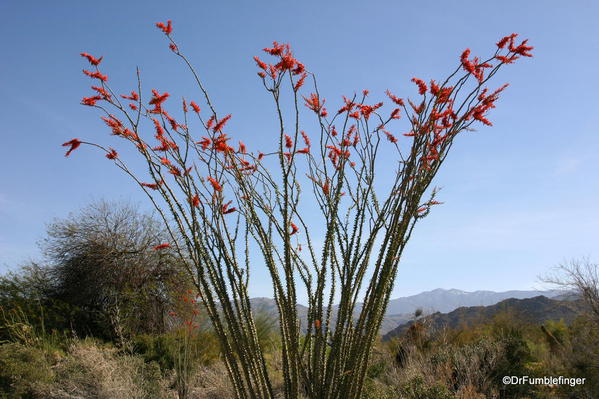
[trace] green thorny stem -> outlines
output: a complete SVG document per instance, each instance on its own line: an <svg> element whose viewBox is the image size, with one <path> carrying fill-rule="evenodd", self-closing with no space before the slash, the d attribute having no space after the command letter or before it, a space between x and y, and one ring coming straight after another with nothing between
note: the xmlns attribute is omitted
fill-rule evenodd
<svg viewBox="0 0 599 399"><path fill-rule="evenodd" d="M173 240L156 247L158 251L169 247L185 262L218 338L231 382L238 399L276 397L256 331L248 290L252 248L257 248L271 277L279 316L284 392L284 398L359 398L362 391L369 359L394 283L400 259L417 221L429 214L438 190L432 189L426 201L422 200L449 151L457 134L468 129L474 122L490 123L484 116L505 86L490 94L484 86L500 67L528 54L531 47L514 44L515 34L501 40L494 55L486 61L468 60L469 50L463 52L461 64L443 83L428 85L414 78L423 102L406 107L403 100L387 92L395 109L385 118L380 110L382 104L366 105L367 91L344 100L344 105L335 116L329 118L315 80L294 57L286 44L263 50L281 61L272 66L255 57L263 84L274 100L278 122L278 148L268 154L247 153L244 143L234 150L222 130L229 117L219 117L195 69L173 41L170 24L157 24L166 33L172 50L189 68L210 111L206 121L195 102L189 103L207 136L193 137L188 126L188 103L183 99L184 124L179 124L161 107L168 95L154 91L148 108L142 100L139 70L137 76L137 92L121 97L133 101L126 109L98 69L99 60L83 53L97 70L85 73L101 82L98 96L83 99L84 104L101 109L113 133L133 143L146 162L151 183L146 183L123 162L114 149L76 139L64 144L74 149L82 143L97 146L142 188L162 218ZM319 145L312 148L308 137L300 129L300 98L298 93L307 76L311 76L314 92L302 100L318 119ZM382 187L376 184L378 154L384 150L399 157L393 178ZM316 203L322 216L321 222L300 213L302 185L312 186L312 203ZM308 298L307 324L302 326L297 313L298 277ZM152 148L140 135L141 120L152 120L160 146ZM404 112L411 129L399 139L386 130ZM293 105L289 126L282 105L283 87L289 87L289 98ZM324 231L319 257L314 239L319 225ZM123 115L123 121L107 111L109 105ZM302 252L298 237L302 238L307 251ZM228 198L238 205L231 209ZM340 301L335 312L334 301Z"/></svg>

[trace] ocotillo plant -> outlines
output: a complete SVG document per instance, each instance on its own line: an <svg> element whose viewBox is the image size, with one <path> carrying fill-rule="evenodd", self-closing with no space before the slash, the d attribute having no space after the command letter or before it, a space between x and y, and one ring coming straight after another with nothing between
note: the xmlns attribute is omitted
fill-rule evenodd
<svg viewBox="0 0 599 399"><path fill-rule="evenodd" d="M267 150L250 149L242 142L234 144L226 125L232 114L218 113L199 75L174 41L171 22L155 24L167 37L171 51L188 66L203 101L182 101L179 121L165 108L169 93L152 90L151 98L143 98L139 69L134 92L120 96L108 85L108 78L98 69L102 59L81 53L95 68L83 72L97 82L94 95L83 99L82 104L100 109L111 132L134 146L147 165L147 171L132 170L113 148L74 138L65 144L69 154L83 143L97 147L140 187L160 214L173 239L167 243L156 243L155 250L171 247L187 265L221 344L230 379L238 398L274 398L273 387L256 332L248 291L251 270L258 263L268 269L279 314L285 398L355 398L360 397L372 348L392 290L401 256L416 224L439 203L431 183L446 158L457 135L475 124L492 125L486 115L507 85L491 90L486 83L505 65L531 53L526 41L516 45L516 33L501 39L488 59L470 58L470 50L464 50L458 67L443 80L426 82L413 77L419 96L417 100L403 99L387 91L391 108L384 111L383 102L371 102L367 91L343 99L337 112L328 113L313 74L294 57L289 45L276 43L263 51L275 61L268 63L255 56L260 82L273 100L277 119L276 146ZM308 325L300 326L296 309L298 294L308 295ZM393 166L392 178L380 183L380 169ZM312 115L312 125L305 127L304 105ZM145 133L146 123L153 127L156 144ZM304 211L314 203L317 216ZM200 126L200 133L193 132L191 122ZM389 164L389 156L395 156L396 164Z"/></svg>

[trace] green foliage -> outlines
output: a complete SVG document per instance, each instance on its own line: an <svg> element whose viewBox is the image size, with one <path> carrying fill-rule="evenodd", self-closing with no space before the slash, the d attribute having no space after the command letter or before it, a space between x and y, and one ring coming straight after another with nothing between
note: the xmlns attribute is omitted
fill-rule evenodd
<svg viewBox="0 0 599 399"><path fill-rule="evenodd" d="M48 356L43 350L14 343L0 345L0 398L13 399L21 398L26 399L35 397L35 389L40 384L52 382L53 374Z"/></svg>
<svg viewBox="0 0 599 399"><path fill-rule="evenodd" d="M157 335L144 334L136 336L132 339L133 347L133 353L139 355L147 362L156 362L162 371L173 370L175 367L176 357L179 356L184 346L184 337L180 330ZM192 351L194 358L199 364L208 365L214 362L218 359L220 351L217 340L212 333L205 331L200 331L192 335L188 344Z"/></svg>

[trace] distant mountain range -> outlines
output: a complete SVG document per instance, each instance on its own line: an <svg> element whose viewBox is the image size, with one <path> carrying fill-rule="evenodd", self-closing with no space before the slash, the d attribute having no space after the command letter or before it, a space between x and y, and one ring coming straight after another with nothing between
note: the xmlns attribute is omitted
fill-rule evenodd
<svg viewBox="0 0 599 399"><path fill-rule="evenodd" d="M455 289L436 289L411 296L403 297L390 300L385 317L381 326L380 333L383 335L403 324L409 322L413 317L414 312L418 309L422 309L425 314L430 314L436 312L448 313L461 307L484 306L494 305L508 298L523 299L542 295L549 298L557 297L564 294L563 291L508 291L504 292L482 291L468 292ZM255 312L261 312L277 316L277 308L274 299L268 298L251 298L252 307ZM298 314L302 327L307 324L307 307L303 305L298 305ZM358 311L361 305L357 305Z"/></svg>
<svg viewBox="0 0 599 399"><path fill-rule="evenodd" d="M515 290L502 292L484 291L479 291L469 292L456 289L435 289L435 290L424 292L416 295L390 300L387 310L387 314L413 314L417 309L421 309L426 313L438 312L447 313L464 306L486 306L493 305L508 298L522 299L529 298L541 295L551 298L561 295L563 291L552 290L548 291L540 291L536 290L526 291L517 291Z"/></svg>
<svg viewBox="0 0 599 399"><path fill-rule="evenodd" d="M448 328L452 329L484 323L489 321L501 313L508 312L516 317L529 323L540 324L550 320L556 321L563 320L567 323L571 322L585 310L585 306L581 300L565 300L551 299L544 296L537 296L532 298L520 299L513 298L507 299L493 305L484 306L461 307L448 313L442 313L438 312L424 317L418 322L425 322L433 329ZM411 320L384 334L384 340L399 336L409 329L416 321Z"/></svg>

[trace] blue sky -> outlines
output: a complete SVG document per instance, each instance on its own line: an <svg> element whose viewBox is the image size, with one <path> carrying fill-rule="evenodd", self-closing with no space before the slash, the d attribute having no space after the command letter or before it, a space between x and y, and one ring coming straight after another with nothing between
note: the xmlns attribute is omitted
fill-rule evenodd
<svg viewBox="0 0 599 399"><path fill-rule="evenodd" d="M75 137L100 141L107 135L95 112L78 104L82 96L89 94L89 79L80 74L84 64L79 52L106 56L102 66L121 93L132 89L135 65L140 65L145 87L193 98L198 96L185 69L166 48L164 37L152 24L172 18L178 44L199 69L218 108L235 116L228 125L236 137L253 140L257 148L272 141L273 115L270 100L259 83L252 57L274 40L291 43L296 55L318 77L320 91L333 103L343 95L369 88L373 100L383 99L387 87L399 95L414 94L412 75L428 80L442 78L457 65L461 52L468 46L474 54L489 54L498 38L515 31L535 45L534 58L521 61L499 73L494 84L510 83L490 117L494 125L460 137L436 182L442 188L440 199L445 202L419 225L405 253L393 297L439 288L507 290L540 287L537 277L559 263L577 257L598 258L597 223L599 216L597 167L599 144L599 79L596 69L599 46L599 3L591 1L506 1L500 2L442 1L229 2L165 1L35 2L0 2L0 39L3 56L0 65L0 107L2 118L2 155L0 165L0 271L11 269L30 258L40 258L36 243L43 238L46 224L84 206L95 199L123 199L148 207L138 189L94 151L84 147L65 160L61 143ZM256 282L251 295L261 295L266 286Z"/></svg>

